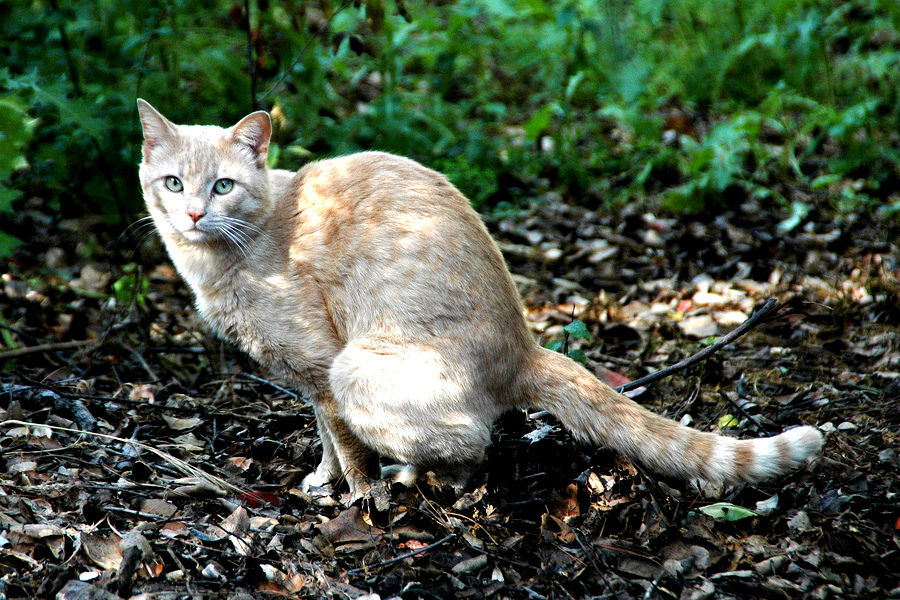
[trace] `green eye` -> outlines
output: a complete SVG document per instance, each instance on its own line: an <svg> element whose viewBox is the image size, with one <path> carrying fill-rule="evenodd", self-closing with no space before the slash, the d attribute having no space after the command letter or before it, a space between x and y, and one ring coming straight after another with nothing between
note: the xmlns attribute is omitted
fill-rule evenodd
<svg viewBox="0 0 900 600"><path fill-rule="evenodd" d="M214 185L213 189L216 194L223 195L228 193L233 190L234 182L230 179L224 178L216 181Z"/></svg>
<svg viewBox="0 0 900 600"><path fill-rule="evenodd" d="M167 176L165 179L165 187L170 191L176 193L183 191L183 184L177 177L173 176Z"/></svg>

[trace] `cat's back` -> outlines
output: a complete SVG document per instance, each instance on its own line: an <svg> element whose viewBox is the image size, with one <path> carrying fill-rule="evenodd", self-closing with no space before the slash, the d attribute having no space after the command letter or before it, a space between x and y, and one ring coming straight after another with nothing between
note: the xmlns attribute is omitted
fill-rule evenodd
<svg viewBox="0 0 900 600"><path fill-rule="evenodd" d="M368 151L314 162L305 166L297 173L296 180L303 201L332 209L344 207L360 211L394 209L430 211L441 208L474 214L465 198L449 181L444 175L428 168L412 159L384 152Z"/></svg>
<svg viewBox="0 0 900 600"><path fill-rule="evenodd" d="M470 262L468 270L482 266L492 271L491 276L506 273L500 255L478 215L467 200L445 176L408 158L375 151L358 153L311 163L297 172L294 181L295 190L286 207L293 212L293 225L297 234L295 242L307 247L322 247L339 255L349 255L368 261L374 266L402 266L404 262L424 260L436 253L445 265L454 258Z"/></svg>
<svg viewBox="0 0 900 600"><path fill-rule="evenodd" d="M354 331L370 331L374 322L395 323L402 321L401 329L422 328L435 332L489 325L499 331L519 330L520 307L517 293L500 253L469 201L441 174L410 159L381 152L367 152L311 163L296 174L296 207L291 200L295 230L291 254L304 264L315 265L316 277L325 296L333 300L332 309L339 324L346 324L346 338L353 337Z"/></svg>

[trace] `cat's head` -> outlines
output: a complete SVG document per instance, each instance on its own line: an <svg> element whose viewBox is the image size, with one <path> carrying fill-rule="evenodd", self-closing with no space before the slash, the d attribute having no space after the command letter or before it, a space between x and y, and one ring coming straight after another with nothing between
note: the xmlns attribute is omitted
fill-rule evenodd
<svg viewBox="0 0 900 600"><path fill-rule="evenodd" d="M185 243L206 244L226 244L242 250L260 231L257 224L269 209L268 190L267 154L271 133L271 120L267 113L260 111L246 116L231 128L173 124L144 100L138 99L138 109L143 130L144 140L139 174L146 204L161 234L181 246Z"/></svg>

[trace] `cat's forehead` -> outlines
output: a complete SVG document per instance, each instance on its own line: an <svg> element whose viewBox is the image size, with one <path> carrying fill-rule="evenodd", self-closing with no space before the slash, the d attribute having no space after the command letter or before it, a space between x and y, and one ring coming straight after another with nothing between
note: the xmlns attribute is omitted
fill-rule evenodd
<svg viewBox="0 0 900 600"><path fill-rule="evenodd" d="M160 168L175 169L184 176L214 174L223 168L242 168L246 160L229 136L229 130L217 126L199 125L178 125L175 131L175 135L168 144L160 148L161 152L153 153L149 162Z"/></svg>

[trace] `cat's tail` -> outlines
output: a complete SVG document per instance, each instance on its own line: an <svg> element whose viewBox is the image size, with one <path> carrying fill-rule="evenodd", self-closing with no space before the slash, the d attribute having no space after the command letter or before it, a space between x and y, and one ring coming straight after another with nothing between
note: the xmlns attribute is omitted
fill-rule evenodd
<svg viewBox="0 0 900 600"><path fill-rule="evenodd" d="M550 411L578 439L606 446L658 473L691 481L714 484L765 481L798 468L819 451L823 444L822 434L815 428L807 426L793 428L773 437L743 440L695 430L653 413L613 390L575 362L561 354L540 347L520 380L524 403Z"/></svg>

